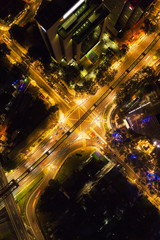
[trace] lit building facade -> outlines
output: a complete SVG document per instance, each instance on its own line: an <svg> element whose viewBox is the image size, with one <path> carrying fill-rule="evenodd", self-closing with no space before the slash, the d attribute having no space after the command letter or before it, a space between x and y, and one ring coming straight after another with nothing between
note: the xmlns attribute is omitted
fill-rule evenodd
<svg viewBox="0 0 160 240"><path fill-rule="evenodd" d="M56 61L60 62L63 58L68 62L73 59L78 63L79 63L83 56L93 48L102 38L103 33L107 28L113 35L117 36L121 32L127 28L133 27L141 18L146 10L154 0L66 0L54 0L50 1L44 0L38 11L36 18L41 34L46 45L50 53Z"/></svg>
<svg viewBox="0 0 160 240"><path fill-rule="evenodd" d="M108 0L104 0L104 2L106 6L110 11L110 13L108 17L107 26L110 31L115 35L116 35L126 29L132 28L133 26L137 24L137 22L141 19L143 15L151 5L154 1L155 0L111 0L113 1Z"/></svg>
<svg viewBox="0 0 160 240"><path fill-rule="evenodd" d="M41 34L47 46L49 51L54 58L59 62L63 57L68 63L72 58L78 63L83 56L101 40L104 31L106 27L106 18L110 12L106 7L101 0L87 0L89 1L81 0L77 1L73 0L63 1L65 0L55 0L51 2L45 2L39 10L36 17Z"/></svg>

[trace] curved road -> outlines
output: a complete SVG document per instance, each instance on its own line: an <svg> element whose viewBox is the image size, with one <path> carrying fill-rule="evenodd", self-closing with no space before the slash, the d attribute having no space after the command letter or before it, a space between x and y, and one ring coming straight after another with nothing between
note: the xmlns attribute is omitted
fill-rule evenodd
<svg viewBox="0 0 160 240"><path fill-rule="evenodd" d="M59 156L59 158L54 161L54 165L52 164L48 173L36 190L33 192L28 201L26 207L26 213L27 219L35 235L36 239L37 240L44 240L44 238L40 230L36 221L35 207L40 195L37 197L36 197L39 191L43 192L47 185L49 180L55 178L56 175L60 168L67 158L69 154L76 150L84 148L83 147L83 140L78 140L67 149L63 154ZM95 147L92 142L93 141L87 140L86 144L88 148L89 147Z"/></svg>

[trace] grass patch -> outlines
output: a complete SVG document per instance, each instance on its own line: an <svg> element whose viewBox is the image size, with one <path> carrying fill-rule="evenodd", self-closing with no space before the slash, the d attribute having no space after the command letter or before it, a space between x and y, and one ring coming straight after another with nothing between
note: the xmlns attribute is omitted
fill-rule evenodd
<svg viewBox="0 0 160 240"><path fill-rule="evenodd" d="M16 198L16 202L17 202L20 208L21 212L24 217L25 213L25 208L27 201L36 185L41 181L44 175L42 172L38 177L35 178L37 179L32 180L31 184L30 184L26 187L25 188L25 189L18 194L17 194Z"/></svg>
<svg viewBox="0 0 160 240"><path fill-rule="evenodd" d="M90 156L94 151L95 153L95 148L93 147L88 147L84 150L78 150L70 154L68 158L66 158L66 159L59 170L55 178L56 181L57 179L59 183L62 184L72 175L74 171L82 165L82 163L86 161ZM36 213L39 225L42 231L46 237L46 239L49 238L48 225L49 225L51 220L48 220L48 212L41 212L40 213L38 204L37 203L36 209ZM53 221L52 223L52 227L53 229L56 227L57 223Z"/></svg>
<svg viewBox="0 0 160 240"><path fill-rule="evenodd" d="M110 131L108 127L107 124L107 123L104 123L104 126L107 134L108 133L109 135Z"/></svg>
<svg viewBox="0 0 160 240"><path fill-rule="evenodd" d="M93 153L94 150L95 152L95 148L91 147L90 147L85 150L79 150L70 155L66 160L62 166L57 174L55 179L59 181L60 184L62 184L66 179L70 177L75 170L76 169L82 164L82 162L88 159L91 153Z"/></svg>
<svg viewBox="0 0 160 240"><path fill-rule="evenodd" d="M0 240L13 240L17 237L16 236L12 227L11 223L7 221L5 222L0 224Z"/></svg>
<svg viewBox="0 0 160 240"><path fill-rule="evenodd" d="M104 115L104 119L106 119L109 111L112 106L113 106L114 102L112 102L112 103L108 105L105 111Z"/></svg>
<svg viewBox="0 0 160 240"><path fill-rule="evenodd" d="M8 231L4 231L0 233L0 240L6 240L4 239L9 240L14 239L14 237L10 231L11 230L6 230Z"/></svg>

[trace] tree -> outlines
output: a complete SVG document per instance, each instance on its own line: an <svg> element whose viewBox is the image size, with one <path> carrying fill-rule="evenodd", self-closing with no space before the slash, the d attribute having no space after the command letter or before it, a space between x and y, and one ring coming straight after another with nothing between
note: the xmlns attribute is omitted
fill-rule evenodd
<svg viewBox="0 0 160 240"><path fill-rule="evenodd" d="M148 66L144 67L143 66L142 73L145 73L149 75L153 75L155 71L154 70L152 67Z"/></svg>
<svg viewBox="0 0 160 240"><path fill-rule="evenodd" d="M59 190L60 186L59 182L55 180L51 179L48 184L47 189L46 187L45 191L41 196L39 204L40 211L47 212L51 211L54 206L52 206L53 202L54 199Z"/></svg>
<svg viewBox="0 0 160 240"><path fill-rule="evenodd" d="M89 80L86 81L86 79L83 83L83 86L76 85L75 87L75 91L77 92L90 94L94 94L94 89L93 88L95 84L91 79Z"/></svg>
<svg viewBox="0 0 160 240"><path fill-rule="evenodd" d="M40 47L34 46L33 46L28 49L28 53L32 60L33 61L38 60L39 59L40 61L41 57L41 52Z"/></svg>
<svg viewBox="0 0 160 240"><path fill-rule="evenodd" d="M123 57L129 49L128 44L122 44L122 46L119 53L120 53L120 57Z"/></svg>
<svg viewBox="0 0 160 240"><path fill-rule="evenodd" d="M12 68L11 73L14 77L16 79L21 79L23 75L26 77L29 75L29 66L28 68L25 64L21 63L18 63L14 64Z"/></svg>
<svg viewBox="0 0 160 240"><path fill-rule="evenodd" d="M14 26L13 24L9 30L10 35L21 44L24 44L25 38L26 33L23 27L17 26L19 25L14 24Z"/></svg>
<svg viewBox="0 0 160 240"><path fill-rule="evenodd" d="M1 43L3 44L0 44L0 58L3 57L4 57L8 54L9 55L11 51L10 50L5 43Z"/></svg>
<svg viewBox="0 0 160 240"><path fill-rule="evenodd" d="M80 76L80 72L78 68L77 70L77 68L73 66L68 65L66 66L62 69L62 70L64 78L64 80L68 85L73 82L75 82L76 79Z"/></svg>
<svg viewBox="0 0 160 240"><path fill-rule="evenodd" d="M156 50L156 56L159 57L160 57L160 48Z"/></svg>
<svg viewBox="0 0 160 240"><path fill-rule="evenodd" d="M50 107L49 112L52 113L56 113L54 112L58 111L59 107L58 109L58 104L54 104L56 105Z"/></svg>
<svg viewBox="0 0 160 240"><path fill-rule="evenodd" d="M4 169L4 170L8 172L16 167L17 164L16 161L12 160L14 159L10 159L4 154L0 154L0 160L2 164L2 166Z"/></svg>
<svg viewBox="0 0 160 240"><path fill-rule="evenodd" d="M44 99L39 98L38 95L33 97L33 93L32 94L28 91L24 91L22 96L20 93L14 100L14 105L13 103L12 107L8 113L8 128L7 126L8 141L13 143L15 145L14 146L25 138L29 134L43 121L44 121L49 114L48 105L42 100ZM14 142L12 141L12 137L13 133L18 129L19 133L14 140ZM33 87L33 91L37 90ZM32 88L32 86L29 86L29 89Z"/></svg>
<svg viewBox="0 0 160 240"><path fill-rule="evenodd" d="M112 81L113 81L115 76L118 71L116 70L112 70L114 71L109 71L105 72L105 76L103 80L99 82L101 86L103 86L108 83Z"/></svg>
<svg viewBox="0 0 160 240"><path fill-rule="evenodd" d="M144 26L143 24L142 28L145 32L146 33L150 34L151 33L155 32L157 28L156 24L151 21L152 20L146 19L144 21Z"/></svg>

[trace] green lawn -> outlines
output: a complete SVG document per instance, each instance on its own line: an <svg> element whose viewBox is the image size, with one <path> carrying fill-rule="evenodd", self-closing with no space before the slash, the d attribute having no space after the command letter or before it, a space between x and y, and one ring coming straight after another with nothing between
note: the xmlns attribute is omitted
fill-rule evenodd
<svg viewBox="0 0 160 240"><path fill-rule="evenodd" d="M28 199L31 194L36 186L37 186L39 182L43 179L44 175L42 172L41 174L34 179L26 188L25 186L25 189L18 194L17 194L16 198L16 202L17 202L20 208L21 212L24 217L25 213L25 207Z"/></svg>
<svg viewBox="0 0 160 240"><path fill-rule="evenodd" d="M113 101L113 103L109 104L106 109L104 115L104 119L106 119L109 111L114 103Z"/></svg>
<svg viewBox="0 0 160 240"><path fill-rule="evenodd" d="M56 181L57 179L60 183L61 184L68 178L70 177L75 170L76 169L80 166L82 162L88 159L91 153L93 153L95 150L95 148L91 147L89 147L85 149L87 150L79 150L70 155L66 160L60 169L56 176Z"/></svg>
<svg viewBox="0 0 160 240"><path fill-rule="evenodd" d="M12 227L11 223L6 221L6 222L0 224L0 240L15 240L16 237L12 228Z"/></svg>

